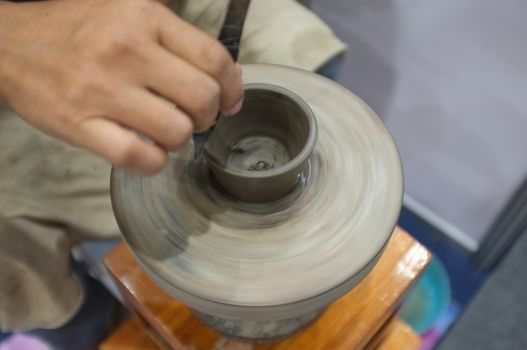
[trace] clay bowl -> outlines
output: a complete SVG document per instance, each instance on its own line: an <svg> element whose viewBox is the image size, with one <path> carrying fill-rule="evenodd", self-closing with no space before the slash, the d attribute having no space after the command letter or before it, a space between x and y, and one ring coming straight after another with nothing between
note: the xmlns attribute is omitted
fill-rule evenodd
<svg viewBox="0 0 527 350"><path fill-rule="evenodd" d="M233 196L244 201L255 202L272 201L284 196L293 189L306 165L316 143L317 137L317 124L313 113L307 104L298 96L286 89L275 85L258 83L245 85L244 106L236 116L220 118L211 137L205 146L205 156L212 172L223 189Z"/></svg>

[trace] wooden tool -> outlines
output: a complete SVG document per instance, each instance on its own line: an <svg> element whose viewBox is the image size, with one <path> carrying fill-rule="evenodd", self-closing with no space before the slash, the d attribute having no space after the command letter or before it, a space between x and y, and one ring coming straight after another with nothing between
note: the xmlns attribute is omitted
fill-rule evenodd
<svg viewBox="0 0 527 350"><path fill-rule="evenodd" d="M250 0L230 0L226 15L218 40L226 47L235 63L238 59L239 49L243 28L243 27L250 2ZM194 149L194 159L197 160L201 158L203 154L205 144L214 130L214 125L204 132L193 134ZM220 117L219 113L216 119Z"/></svg>

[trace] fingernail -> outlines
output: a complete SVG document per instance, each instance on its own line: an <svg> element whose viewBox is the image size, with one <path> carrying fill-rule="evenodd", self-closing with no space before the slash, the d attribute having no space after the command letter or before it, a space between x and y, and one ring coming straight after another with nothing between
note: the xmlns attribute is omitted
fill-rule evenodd
<svg viewBox="0 0 527 350"><path fill-rule="evenodd" d="M243 99L242 99L226 114L229 116L231 116L236 114L241 110L243 103Z"/></svg>

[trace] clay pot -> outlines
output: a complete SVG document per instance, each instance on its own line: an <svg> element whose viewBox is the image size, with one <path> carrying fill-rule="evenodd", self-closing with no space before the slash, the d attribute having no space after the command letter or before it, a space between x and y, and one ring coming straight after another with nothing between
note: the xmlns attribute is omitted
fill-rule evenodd
<svg viewBox="0 0 527 350"><path fill-rule="evenodd" d="M297 182L300 174L304 171L309 157L315 146L317 139L317 124L313 113L307 104L298 96L286 89L275 85L258 83L246 85L243 109L234 117L224 117L220 118L211 137L206 144L205 153L206 159L214 175L220 184L229 194L244 201L255 202L271 201L282 197L292 190Z"/></svg>

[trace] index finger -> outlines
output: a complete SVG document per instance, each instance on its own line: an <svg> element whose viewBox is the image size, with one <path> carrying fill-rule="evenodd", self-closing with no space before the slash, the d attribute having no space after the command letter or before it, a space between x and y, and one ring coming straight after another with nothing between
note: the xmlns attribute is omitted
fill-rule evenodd
<svg viewBox="0 0 527 350"><path fill-rule="evenodd" d="M159 31L159 38L161 45L174 54L182 58L199 69L205 72L217 81L221 88L220 97L220 108L223 113L229 115L237 112L243 98L242 75L240 66L233 61L228 52L219 41L186 22L167 10L160 20Z"/></svg>

